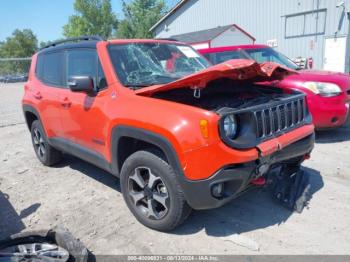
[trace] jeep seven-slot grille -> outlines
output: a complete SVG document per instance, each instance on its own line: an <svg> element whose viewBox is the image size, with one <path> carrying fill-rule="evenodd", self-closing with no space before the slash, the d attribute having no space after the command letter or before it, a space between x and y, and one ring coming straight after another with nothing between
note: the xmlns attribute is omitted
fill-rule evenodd
<svg viewBox="0 0 350 262"><path fill-rule="evenodd" d="M300 98L281 104L260 110L254 112L257 130L257 138L262 138L274 135L274 134L291 129L303 122L306 115L306 107L304 98Z"/></svg>

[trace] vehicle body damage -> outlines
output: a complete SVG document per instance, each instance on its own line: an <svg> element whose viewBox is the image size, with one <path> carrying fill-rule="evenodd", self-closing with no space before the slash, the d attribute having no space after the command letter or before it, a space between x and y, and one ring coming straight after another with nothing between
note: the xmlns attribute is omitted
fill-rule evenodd
<svg viewBox="0 0 350 262"><path fill-rule="evenodd" d="M186 44L162 40L87 40L83 38L79 43L61 44L46 48L34 56L23 102L23 108L28 126L31 131L33 146L39 160L47 166L59 162L62 152L73 154L102 168L120 178L121 189L128 208L141 223L154 229L165 231L171 230L184 221L193 209L207 209L222 206L248 190L260 186L270 186L273 195L289 208L300 211L307 201L308 177L301 169L301 163L310 156L314 143L314 129L304 96L301 92L260 84L282 79L299 73L274 63L259 64L253 60L232 60L213 66L202 56ZM48 77L41 66L47 58L57 68L68 68L65 74L57 78L59 88L52 88L52 75ZM48 101L43 96L54 97ZM98 69L97 60L102 65ZM53 112L58 116L54 119Z"/></svg>
<svg viewBox="0 0 350 262"><path fill-rule="evenodd" d="M245 137L241 133L241 140L232 144L232 140L226 140L227 144L237 148L247 148L255 146L259 147L260 142L277 135L311 122L311 117L308 112L304 96L300 93L290 90L285 90L267 85L263 86L260 82L280 80L290 75L299 73L275 63L269 62L259 64L253 60L239 59L237 60L230 60L201 71L171 83L159 86L154 86L137 90L136 94L143 95L196 107L214 112L221 116L236 114L237 122L248 127L247 114L253 113L255 128L259 129L257 133L258 139L245 129L241 132L249 134ZM250 182L251 187L266 185L270 188L272 195L288 208L301 212L309 199L309 175L300 169L300 163L310 155L306 153L302 158L289 160L282 164L270 165L268 158L256 169L254 178ZM243 117L238 116L243 112ZM290 151L290 156L295 155Z"/></svg>

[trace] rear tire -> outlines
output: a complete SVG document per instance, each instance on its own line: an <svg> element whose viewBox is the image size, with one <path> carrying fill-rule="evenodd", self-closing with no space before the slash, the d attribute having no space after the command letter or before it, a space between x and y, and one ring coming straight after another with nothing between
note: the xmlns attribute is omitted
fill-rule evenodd
<svg viewBox="0 0 350 262"><path fill-rule="evenodd" d="M147 151L138 151L127 158L123 165L120 178L121 184L121 188L125 202L130 210L139 222L150 228L161 231L169 231L180 225L189 216L191 209L185 199L184 194L180 185L177 181L177 176L171 166L157 155Z"/></svg>
<svg viewBox="0 0 350 262"><path fill-rule="evenodd" d="M39 120L36 120L32 123L31 128L31 135L33 147L35 151L37 157L42 164L46 166L51 166L58 163L62 158L62 153L56 149L51 146L48 142L48 140L43 128Z"/></svg>

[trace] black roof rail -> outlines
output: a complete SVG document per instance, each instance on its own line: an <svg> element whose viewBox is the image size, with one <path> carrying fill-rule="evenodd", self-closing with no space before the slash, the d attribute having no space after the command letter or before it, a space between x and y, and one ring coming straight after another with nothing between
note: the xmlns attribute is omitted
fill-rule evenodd
<svg viewBox="0 0 350 262"><path fill-rule="evenodd" d="M161 40L174 41L178 42L178 40L174 38L156 38L156 40Z"/></svg>
<svg viewBox="0 0 350 262"><path fill-rule="evenodd" d="M84 36L69 38L62 40L60 40L53 42L50 44L40 49L41 50L58 45L71 42L86 41L105 41L105 39L100 36L96 35L92 35L94 36Z"/></svg>

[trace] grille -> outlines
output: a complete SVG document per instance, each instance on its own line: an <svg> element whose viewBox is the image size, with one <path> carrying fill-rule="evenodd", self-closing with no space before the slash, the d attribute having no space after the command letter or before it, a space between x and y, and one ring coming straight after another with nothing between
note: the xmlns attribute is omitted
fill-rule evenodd
<svg viewBox="0 0 350 262"><path fill-rule="evenodd" d="M270 136L272 136L277 133L291 129L300 124L304 121L306 114L306 107L304 98L299 98L294 100L268 108L260 110L254 112L257 130L257 138L264 138Z"/></svg>

